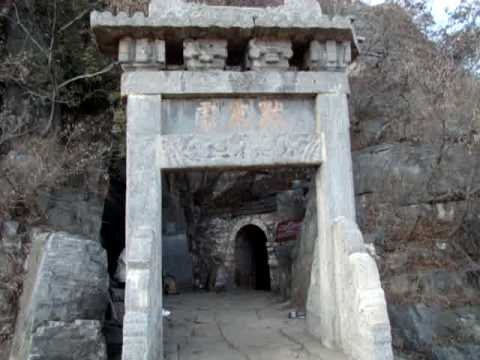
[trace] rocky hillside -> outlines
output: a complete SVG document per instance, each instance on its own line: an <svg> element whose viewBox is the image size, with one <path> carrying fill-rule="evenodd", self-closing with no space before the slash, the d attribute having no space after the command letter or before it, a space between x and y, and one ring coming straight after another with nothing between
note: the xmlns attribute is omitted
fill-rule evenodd
<svg viewBox="0 0 480 360"><path fill-rule="evenodd" d="M414 25L411 18L400 8L389 6L357 9L357 32L367 40L362 44L363 58L352 68L352 133L355 183L359 222L367 240L375 245L383 283L387 295L396 349L410 355L415 359L469 359L479 351L480 335L480 220L478 216L480 190L478 186L480 153L479 83L461 69L457 68L434 47Z"/></svg>

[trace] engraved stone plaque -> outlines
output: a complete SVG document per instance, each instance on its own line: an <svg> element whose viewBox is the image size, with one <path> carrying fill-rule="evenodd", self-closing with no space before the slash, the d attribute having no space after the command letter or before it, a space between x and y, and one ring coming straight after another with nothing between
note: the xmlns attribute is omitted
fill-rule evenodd
<svg viewBox="0 0 480 360"><path fill-rule="evenodd" d="M315 132L314 100L309 98L284 98L257 97L253 98L239 98L167 99L162 101L162 134L226 134L252 132L284 133L301 132L306 133Z"/></svg>

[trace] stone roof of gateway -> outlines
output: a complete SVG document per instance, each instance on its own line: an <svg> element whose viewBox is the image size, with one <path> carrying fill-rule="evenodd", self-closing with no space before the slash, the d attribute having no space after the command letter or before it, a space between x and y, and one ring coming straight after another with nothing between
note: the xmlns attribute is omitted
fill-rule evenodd
<svg viewBox="0 0 480 360"><path fill-rule="evenodd" d="M143 1L112 0L113 5L117 4L115 12L91 12L91 26L96 35L99 46L103 52L115 56L119 39L126 36L136 37L154 37L172 41L182 41L187 38L218 37L226 39L230 42L244 42L254 36L270 36L290 38L296 46L304 45L313 40L323 40L351 41L354 58L358 53L351 18L345 17L330 17L323 14L317 0L149 0L143 0L144 8L148 7L148 12L137 11L131 14L129 4L136 4L135 10L139 9L138 4Z"/></svg>

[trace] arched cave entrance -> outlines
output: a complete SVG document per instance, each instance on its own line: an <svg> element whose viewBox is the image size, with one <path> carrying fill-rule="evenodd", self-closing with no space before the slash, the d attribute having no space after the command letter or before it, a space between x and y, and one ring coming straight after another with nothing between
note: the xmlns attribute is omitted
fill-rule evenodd
<svg viewBox="0 0 480 360"><path fill-rule="evenodd" d="M271 291L270 272L267 248L267 237L263 230L254 225L247 225L241 229L237 234L235 242L235 285L240 288L267 291Z"/></svg>

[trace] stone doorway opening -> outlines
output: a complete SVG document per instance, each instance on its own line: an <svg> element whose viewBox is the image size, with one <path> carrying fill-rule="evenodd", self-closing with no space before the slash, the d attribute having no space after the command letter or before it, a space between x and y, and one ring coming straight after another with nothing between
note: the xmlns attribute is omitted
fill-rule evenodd
<svg viewBox="0 0 480 360"><path fill-rule="evenodd" d="M237 233L235 243L235 285L239 288L252 290L271 291L271 282L267 246L267 236L260 228L254 225L247 225Z"/></svg>

